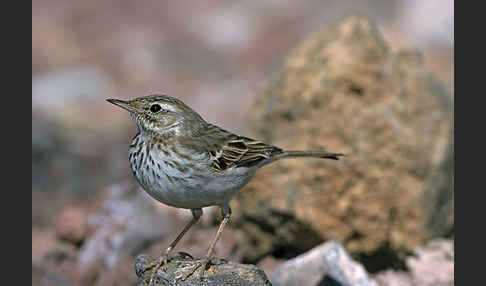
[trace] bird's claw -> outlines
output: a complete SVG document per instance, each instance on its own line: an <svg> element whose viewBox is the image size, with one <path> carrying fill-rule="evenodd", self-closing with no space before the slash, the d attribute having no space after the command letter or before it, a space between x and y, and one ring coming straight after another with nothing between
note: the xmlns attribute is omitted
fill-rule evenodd
<svg viewBox="0 0 486 286"><path fill-rule="evenodd" d="M210 267L212 265L220 264L220 261L217 262L212 260L216 259L213 257L206 257L206 258L189 262L183 267L182 268L177 278L183 280L183 281L198 271L198 275L201 280L204 278L205 273Z"/></svg>
<svg viewBox="0 0 486 286"><path fill-rule="evenodd" d="M202 266L200 271L201 271L199 276L202 278L200 279L204 278L204 274L205 274L207 270L209 270L212 265L218 265L228 263L228 261L224 259L217 258L212 256L208 257L206 257L200 261L201 265Z"/></svg>
<svg viewBox="0 0 486 286"><path fill-rule="evenodd" d="M154 267L155 267L152 271L148 286L151 286L153 282L158 271L162 265L167 264L169 260L169 255L167 254L163 254L159 259L152 262L144 268L143 272L144 272Z"/></svg>

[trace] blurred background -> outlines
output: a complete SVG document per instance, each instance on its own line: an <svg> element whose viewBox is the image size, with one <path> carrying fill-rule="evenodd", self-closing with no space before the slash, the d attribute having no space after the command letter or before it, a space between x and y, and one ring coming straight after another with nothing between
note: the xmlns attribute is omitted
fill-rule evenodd
<svg viewBox="0 0 486 286"><path fill-rule="evenodd" d="M452 0L343 1L339 0L311 1L143 1L87 1L33 0L32 5L32 235L33 285L112 284L134 285L136 279L133 269L134 255L143 252L156 253L163 248L190 216L190 212L172 209L156 203L143 194L141 198L125 189L137 188L128 165L127 148L131 139L136 133L136 126L127 113L106 102L107 98L128 99L153 93L162 93L178 97L196 110L207 120L234 132L242 132L247 126L248 114L260 92L282 67L287 56L307 37L354 11L375 21L391 49L417 49L423 53L425 64L453 96L454 80L454 9ZM126 270L127 279L122 282L92 270L98 248L80 254L86 240L108 215L123 215L123 211L135 211L124 205L123 197L129 197L155 209L156 216L145 220L167 226L158 232L145 234L148 238L144 245L133 245L131 256L123 257L116 254L103 262L105 269L120 267ZM206 217L197 230L198 236L185 242L191 253L205 250L208 244L205 239L213 236L215 222ZM229 231L224 234L230 246L233 240L238 240L238 232ZM108 196L119 203L107 208L104 202ZM237 260L239 256L236 249L229 256ZM93 211L98 217L92 221ZM85 269L79 270L81 263Z"/></svg>

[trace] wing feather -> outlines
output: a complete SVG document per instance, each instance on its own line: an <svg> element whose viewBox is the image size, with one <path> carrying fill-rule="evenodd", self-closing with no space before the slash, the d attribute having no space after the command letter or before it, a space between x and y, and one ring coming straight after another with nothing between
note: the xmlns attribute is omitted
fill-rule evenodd
<svg viewBox="0 0 486 286"><path fill-rule="evenodd" d="M218 130L213 130L213 132L217 133L219 138L219 144L211 144L207 146L213 146L208 152L210 156L211 164L212 169L217 171L222 172L232 167L251 167L265 160L278 153L283 152L280 148L266 144L262 142L249 138L233 134L222 129L218 128Z"/></svg>

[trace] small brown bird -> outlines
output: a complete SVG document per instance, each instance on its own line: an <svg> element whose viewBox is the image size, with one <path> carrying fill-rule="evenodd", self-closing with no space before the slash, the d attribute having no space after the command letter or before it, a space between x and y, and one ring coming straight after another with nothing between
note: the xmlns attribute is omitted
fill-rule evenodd
<svg viewBox="0 0 486 286"><path fill-rule="evenodd" d="M319 151L287 151L250 138L236 135L206 121L197 113L180 100L166 95L151 95L128 100L106 99L111 103L128 110L138 126L139 132L133 139L129 149L130 166L136 178L145 191L156 200L174 207L192 210L193 218L169 246L158 262L146 268L154 267L149 286L152 282L155 274L162 265L168 261L170 253L184 235L202 216L202 208L210 206L220 206L223 219L202 263L204 270L210 261L213 250L231 214L229 203L233 196L252 179L258 169L268 164L284 158L303 157L312 157L338 160L344 154Z"/></svg>

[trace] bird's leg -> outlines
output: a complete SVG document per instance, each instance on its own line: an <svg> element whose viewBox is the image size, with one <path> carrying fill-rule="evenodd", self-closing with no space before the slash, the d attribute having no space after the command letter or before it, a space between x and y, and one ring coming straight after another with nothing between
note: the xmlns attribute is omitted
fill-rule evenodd
<svg viewBox="0 0 486 286"><path fill-rule="evenodd" d="M205 258L196 262L196 263L192 268L192 270L186 272L182 279L184 280L191 275L198 269L201 268L200 278L202 279L205 271L211 262L212 257L212 253L216 244L220 237L226 224L227 224L231 215L231 210L229 206L230 205L226 205L221 207L221 211L223 218L222 222L221 222L217 232L214 239L210 245L207 254Z"/></svg>
<svg viewBox="0 0 486 286"><path fill-rule="evenodd" d="M181 279L184 280L188 277L192 275L197 269L201 268L200 278L202 279L205 271L208 266L211 262L212 256L211 256L215 246L221 235L225 226L229 220L231 214L231 210L229 206L230 205L226 205L221 207L221 211L223 218L222 222L221 222L217 232L214 239L210 245L206 256L204 259L195 261L190 270L186 271L185 272Z"/></svg>
<svg viewBox="0 0 486 286"><path fill-rule="evenodd" d="M160 267L168 262L168 259L171 252L189 229L199 220L202 215L202 209L198 208L200 209L191 209L193 217L192 219L184 228L179 234L176 238L169 246L166 250L164 254L162 254L158 261L155 261L149 264L145 269L146 270L156 266L152 273L149 284L149 286L152 285L153 280L156 274Z"/></svg>
<svg viewBox="0 0 486 286"><path fill-rule="evenodd" d="M226 205L221 207L221 211L223 218L222 222L221 222L217 232L214 239L211 244L209 248L206 256L204 260L203 261L203 265L202 271L205 271L212 258L212 253L216 244L220 237L226 224L227 224L231 215L231 208L228 206L230 205Z"/></svg>

